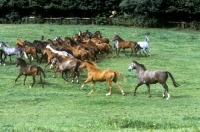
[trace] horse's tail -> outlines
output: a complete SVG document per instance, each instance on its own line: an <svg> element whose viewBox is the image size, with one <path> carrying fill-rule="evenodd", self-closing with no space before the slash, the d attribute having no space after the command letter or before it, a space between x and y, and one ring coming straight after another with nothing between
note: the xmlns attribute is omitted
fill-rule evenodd
<svg viewBox="0 0 200 132"><path fill-rule="evenodd" d="M121 77L124 82L126 81L126 79L119 71L115 70L114 71L115 73Z"/></svg>
<svg viewBox="0 0 200 132"><path fill-rule="evenodd" d="M180 86L175 80L171 73L167 71L166 73L169 75L172 81L174 86L176 87Z"/></svg>
<svg viewBox="0 0 200 132"><path fill-rule="evenodd" d="M39 65L38 67L39 71L38 72L42 73L45 79L46 76L44 71Z"/></svg>

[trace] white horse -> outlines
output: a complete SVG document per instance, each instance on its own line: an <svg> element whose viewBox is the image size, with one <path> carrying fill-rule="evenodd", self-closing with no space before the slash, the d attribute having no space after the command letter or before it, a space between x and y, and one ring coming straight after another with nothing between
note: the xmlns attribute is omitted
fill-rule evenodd
<svg viewBox="0 0 200 132"><path fill-rule="evenodd" d="M58 51L54 49L49 45L51 44L49 44L45 47L49 49L54 53L60 55L66 56L67 57L74 58L74 56L69 53L68 53L65 51Z"/></svg>
<svg viewBox="0 0 200 132"><path fill-rule="evenodd" d="M146 56L145 52L145 50L149 57L150 56L151 57L150 51L148 43L149 43L149 38L147 37L145 37L145 41L143 42L137 42L137 43L139 46L139 51L141 55L141 49Z"/></svg>

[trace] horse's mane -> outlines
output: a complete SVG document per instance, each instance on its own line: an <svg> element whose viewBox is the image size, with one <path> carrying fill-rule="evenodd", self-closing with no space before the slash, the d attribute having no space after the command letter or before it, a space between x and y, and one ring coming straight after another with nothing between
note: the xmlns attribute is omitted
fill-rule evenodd
<svg viewBox="0 0 200 132"><path fill-rule="evenodd" d="M1 43L7 47L11 47L9 45L4 42Z"/></svg>
<svg viewBox="0 0 200 132"><path fill-rule="evenodd" d="M92 61L83 61L88 63L89 63L89 64L98 68L96 63Z"/></svg>
<svg viewBox="0 0 200 132"><path fill-rule="evenodd" d="M145 70L147 70L145 66L142 64L140 64L136 61L134 61L132 62L138 65L144 69Z"/></svg>
<svg viewBox="0 0 200 132"><path fill-rule="evenodd" d="M119 38L119 40L124 40L118 35L116 35L114 36Z"/></svg>
<svg viewBox="0 0 200 132"><path fill-rule="evenodd" d="M24 63L22 64L27 65L26 61L20 58L16 58L21 62L19 63Z"/></svg>

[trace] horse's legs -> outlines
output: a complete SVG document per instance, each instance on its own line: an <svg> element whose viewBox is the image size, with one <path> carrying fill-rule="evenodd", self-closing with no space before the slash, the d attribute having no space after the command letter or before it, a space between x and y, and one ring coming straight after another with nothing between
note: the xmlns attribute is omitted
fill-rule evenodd
<svg viewBox="0 0 200 132"><path fill-rule="evenodd" d="M22 74L20 72L19 74L15 80L14 79L14 83L16 83L18 79Z"/></svg>
<svg viewBox="0 0 200 132"><path fill-rule="evenodd" d="M164 89L163 98L165 98L165 97L166 91L168 96L167 99L171 98L170 97L170 96L167 84L165 83L162 84L162 85Z"/></svg>
<svg viewBox="0 0 200 132"><path fill-rule="evenodd" d="M146 84L149 95L149 99L151 97L150 88L150 84Z"/></svg>
<svg viewBox="0 0 200 132"><path fill-rule="evenodd" d="M81 88L82 89L86 83L90 82L92 79L93 78L87 78L82 85Z"/></svg>
<svg viewBox="0 0 200 132"><path fill-rule="evenodd" d="M21 85L25 85L25 83L27 76L25 76L24 79L24 83Z"/></svg>
<svg viewBox="0 0 200 132"><path fill-rule="evenodd" d="M107 82L110 88L109 92L106 94L106 96L111 95L112 91L112 81L108 80L107 81Z"/></svg>
<svg viewBox="0 0 200 132"><path fill-rule="evenodd" d="M118 80L116 83L122 94L122 95L126 95L125 94L121 86L118 82Z"/></svg>
<svg viewBox="0 0 200 132"><path fill-rule="evenodd" d="M136 87L135 86L134 94L136 97L136 92L138 87L142 85L144 83L138 83Z"/></svg>
<svg viewBox="0 0 200 132"><path fill-rule="evenodd" d="M89 94L93 93L94 89L95 81L92 81L92 88Z"/></svg>
<svg viewBox="0 0 200 132"><path fill-rule="evenodd" d="M39 75L40 81L41 85L42 83L42 88L44 88L44 85L42 79L42 75L41 74Z"/></svg>
<svg viewBox="0 0 200 132"><path fill-rule="evenodd" d="M68 79L67 72L61 71L61 75L64 80L68 82ZM66 78L66 80L63 75L64 75L65 72Z"/></svg>
<svg viewBox="0 0 200 132"><path fill-rule="evenodd" d="M11 56L12 55L9 55L10 59L11 64L12 63Z"/></svg>
<svg viewBox="0 0 200 132"><path fill-rule="evenodd" d="M31 86L29 87L33 87L33 86L35 83L35 75L32 75L33 82Z"/></svg>
<svg viewBox="0 0 200 132"><path fill-rule="evenodd" d="M123 50L123 51L126 56L128 56L128 54L126 54L125 49L124 47Z"/></svg>

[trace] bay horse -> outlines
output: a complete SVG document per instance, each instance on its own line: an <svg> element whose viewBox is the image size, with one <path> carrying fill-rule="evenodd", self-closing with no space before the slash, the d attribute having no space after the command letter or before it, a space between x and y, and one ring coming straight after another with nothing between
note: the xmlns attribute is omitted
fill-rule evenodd
<svg viewBox="0 0 200 132"><path fill-rule="evenodd" d="M113 39L114 47L116 51L117 56L118 56L121 49L123 49L124 54L128 56L125 52L126 47L127 48L130 48L131 50L131 52L130 57L133 53L134 51L136 54L135 48L137 45L137 43L132 41L126 41L121 38L121 37L116 34L115 35Z"/></svg>
<svg viewBox="0 0 200 132"><path fill-rule="evenodd" d="M50 68L55 66L57 62L58 66L56 67L60 69L59 70L61 73L63 79L68 82L68 78L67 73L69 71L71 72L73 77L72 79L72 83L73 83L75 78L77 79L77 83L79 83L79 73L78 69L81 63L81 62L77 60L74 58L67 57L63 56L63 57L56 54L55 53L55 57L52 61ZM66 78L64 78L64 77L64 72L66 76ZM56 72L58 70L57 68Z"/></svg>
<svg viewBox="0 0 200 132"><path fill-rule="evenodd" d="M115 70L103 70L99 69L95 63L91 61L83 61L79 67L81 69L86 68L88 72L88 76L87 78L82 85L81 88L82 89L86 83L91 82L92 82L92 88L89 94L91 94L94 90L94 86L96 82L97 81L102 82L106 81L108 84L110 89L108 93L107 92L106 96L111 95L113 86L112 87L112 82L115 82L120 90L122 94L122 95L126 95L125 94L122 88L117 79L118 75L119 76L125 81L126 79L119 71Z"/></svg>
<svg viewBox="0 0 200 132"><path fill-rule="evenodd" d="M10 57L10 61L12 62L11 57L13 55L17 55L19 59L20 58L22 57L22 52L25 56L25 58L28 58L26 53L24 49L22 48L14 48L16 47L13 48L11 47L7 44L3 42L1 42L0 45L0 47L4 47L4 51L5 55Z"/></svg>
<svg viewBox="0 0 200 132"><path fill-rule="evenodd" d="M42 83L42 88L44 88L43 82L42 79L42 73L45 79L45 74L43 70L40 66L34 65L27 65L26 61L20 58L17 58L16 63L16 67L20 66L20 70L18 75L14 82L16 83L18 78L22 76L23 75L25 76L24 81L25 82L21 85L25 85L26 77L28 76L32 76L33 82L30 87L34 87L32 86L34 85L36 81L35 80L35 76L38 75L40 79L41 85Z"/></svg>
<svg viewBox="0 0 200 132"><path fill-rule="evenodd" d="M145 66L144 65L139 63L136 61L132 61L131 65L128 67L128 71L130 71L134 69L136 69L138 74L138 83L135 88L134 95L136 95L136 92L137 88L143 84L146 84L148 90L149 96L150 97L151 97L150 88L150 84L155 84L159 82L163 87L164 89L164 91L162 95L164 99L165 97L166 92L168 96L167 99L171 98L170 97L170 96L167 84L166 85L167 78L168 80L168 75L169 75L172 81L174 86L176 87L180 86L179 85L175 80L170 72L166 71L156 70L158 71L153 71L147 70Z"/></svg>

